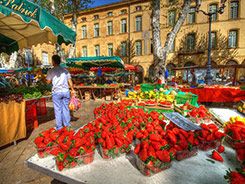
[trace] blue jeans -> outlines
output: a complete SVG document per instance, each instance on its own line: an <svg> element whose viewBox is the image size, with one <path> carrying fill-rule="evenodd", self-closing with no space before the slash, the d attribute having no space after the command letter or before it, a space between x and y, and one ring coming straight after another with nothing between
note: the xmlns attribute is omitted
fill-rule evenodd
<svg viewBox="0 0 245 184"><path fill-rule="evenodd" d="M58 130L62 128L64 126L70 126L70 120L71 120L69 107L70 97L70 93L69 91L67 92L61 92L53 93L52 96L54 107L55 116L56 122L56 129Z"/></svg>

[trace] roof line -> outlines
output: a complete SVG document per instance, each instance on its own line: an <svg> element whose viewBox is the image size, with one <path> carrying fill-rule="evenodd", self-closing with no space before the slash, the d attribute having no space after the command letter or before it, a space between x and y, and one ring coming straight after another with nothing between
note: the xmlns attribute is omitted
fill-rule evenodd
<svg viewBox="0 0 245 184"><path fill-rule="evenodd" d="M116 7L120 5L128 5L133 3L142 2L146 2L150 0L120 0L122 1L112 3L99 6L97 6L95 7L82 10L78 13L81 15L82 14L87 14L87 13L95 11L95 12L98 11L103 11L105 9L112 8ZM72 13L71 13L64 15L65 18L73 16L72 15Z"/></svg>

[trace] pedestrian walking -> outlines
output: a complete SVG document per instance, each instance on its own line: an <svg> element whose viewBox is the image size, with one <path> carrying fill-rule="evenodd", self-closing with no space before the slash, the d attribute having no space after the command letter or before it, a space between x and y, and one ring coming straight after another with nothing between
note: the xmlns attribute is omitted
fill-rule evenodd
<svg viewBox="0 0 245 184"><path fill-rule="evenodd" d="M52 63L54 67L50 70L48 71L47 76L46 78L48 83L52 83L52 98L54 106L55 117L56 123L56 129L58 130L65 126L66 127L71 125L70 123L71 119L69 107L70 97L70 93L69 86L71 89L71 95L75 95L70 73L67 70L60 66L61 60L60 56L56 55L52 55Z"/></svg>

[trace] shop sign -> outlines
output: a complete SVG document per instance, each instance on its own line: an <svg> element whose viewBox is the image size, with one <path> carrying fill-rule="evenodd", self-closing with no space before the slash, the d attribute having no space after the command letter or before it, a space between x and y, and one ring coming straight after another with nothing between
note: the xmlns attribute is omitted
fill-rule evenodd
<svg viewBox="0 0 245 184"><path fill-rule="evenodd" d="M12 11L16 13L24 16L29 17L38 21L39 17L40 10L38 6L32 3L27 1L28 0L0 0L0 5L12 10Z"/></svg>

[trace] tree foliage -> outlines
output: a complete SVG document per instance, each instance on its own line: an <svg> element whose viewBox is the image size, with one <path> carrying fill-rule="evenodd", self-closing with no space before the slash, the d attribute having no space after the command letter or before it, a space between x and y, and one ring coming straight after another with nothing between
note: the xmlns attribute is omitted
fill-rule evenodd
<svg viewBox="0 0 245 184"><path fill-rule="evenodd" d="M86 9L90 5L93 3L93 0L51 0L33 0L33 1L41 6L51 12L52 10L52 4L54 8L53 12L53 15L62 20L63 20L65 14L71 13L75 14L82 10Z"/></svg>

